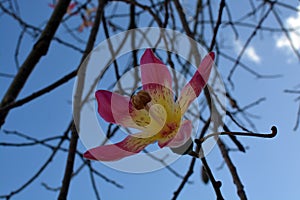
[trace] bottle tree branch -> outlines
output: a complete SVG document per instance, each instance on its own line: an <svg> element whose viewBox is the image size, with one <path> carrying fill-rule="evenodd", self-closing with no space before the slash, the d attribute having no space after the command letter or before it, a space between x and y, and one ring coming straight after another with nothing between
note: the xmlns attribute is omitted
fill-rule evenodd
<svg viewBox="0 0 300 200"><path fill-rule="evenodd" d="M68 155L67 162L60 192L58 198L58 200L66 200L73 172L73 170L75 158L78 139L78 134L73 120L73 125L71 141L70 142ZM106 2L107 1L101 1L99 0L98 6L96 14L96 17L92 28L90 34L86 47L85 52L82 57L81 62L82 63L93 49L95 43L99 28L103 12ZM83 77L80 76L78 79L78 86L76 92L77 97L75 101L81 101L82 91L83 93L83 86L82 88L83 80L82 82ZM76 118L75 120L79 125L79 119ZM81 106L81 102L75 104ZM81 109L79 108L74 108L77 109Z"/></svg>
<svg viewBox="0 0 300 200"><path fill-rule="evenodd" d="M14 78L13 82L11 83L0 104L0 108L5 106L10 103L16 100L17 97L20 92L25 84L29 76L41 58L41 57L46 55L50 46L52 40L62 20L64 15L66 12L68 7L71 0L67 0L63 1L58 1L53 13L50 18L44 30L41 34L39 38L33 47L33 48L24 62L21 66L17 74ZM5 119L9 111L5 111L0 113L0 129L5 122Z"/></svg>

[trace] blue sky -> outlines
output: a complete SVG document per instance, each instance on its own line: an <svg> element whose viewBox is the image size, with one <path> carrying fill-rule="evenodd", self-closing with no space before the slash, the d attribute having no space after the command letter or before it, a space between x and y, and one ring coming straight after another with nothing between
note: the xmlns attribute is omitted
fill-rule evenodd
<svg viewBox="0 0 300 200"><path fill-rule="evenodd" d="M300 131L293 131L296 119L299 102L293 101L297 96L284 93L283 90L293 88L299 84L299 62L287 47L279 45L285 43L284 37L279 34L264 33L253 40L249 52L246 52L242 61L251 66L257 71L263 74L282 74L282 77L275 79L258 79L239 67L233 77L235 88L229 92L237 98L240 105L246 105L262 97L267 97L265 101L248 111L261 117L253 120L259 132L270 132L271 125L276 125L279 132L275 139L240 138L241 143L249 147L246 154L238 152L230 152L232 159L236 165L247 195L249 199L297 199L300 194L298 186L300 163L299 157L300 147ZM11 111L2 129L18 131L40 139L61 134L66 128L72 116L72 107L71 102L74 79L51 93L45 95L32 102ZM132 174L117 171L97 162L93 162L94 166L105 175L123 185L124 189L117 188L97 177L97 184L101 199L155 199L170 199L180 183L180 179L175 176L165 169L143 174ZM32 174L36 172L49 155L51 151L43 146L21 148L7 147L0 147L1 171L0 195L6 194L22 185ZM42 58L23 89L19 97L24 97L56 80L77 67L81 57L79 53L59 45L54 41L46 57ZM53 187L59 186L62 180L67 153L59 153L47 169L33 184L13 199L52 199L57 197L58 193L45 190L40 184L44 182ZM8 16L4 15L1 18L0 28L2 35L0 54L0 73L17 74L13 55L20 29L18 24ZM209 163L218 179L222 180L222 192L226 199L237 199L236 190L226 165L220 170L216 170L223 162L218 148L214 148L207 158ZM21 15L25 21L35 25L44 24L52 11L47 5L48 1L20 1ZM201 162L197 161L194 174L191 178L192 184L187 185L182 192L179 199L215 199L212 187L201 182L200 174ZM85 169L81 174L75 177L71 184L69 198L73 200L82 199L95 199L91 187L88 171ZM246 30L241 30L239 40L235 40L230 28L224 28L218 37L226 39L224 45L228 46L228 54L236 55L250 33ZM32 38L26 35L22 44L19 58L21 63L26 57L34 42ZM188 169L190 157L183 157L171 165L183 176ZM233 64L224 59L220 59L218 65L225 82L230 69ZM12 79L0 77L0 97L4 94ZM1 129L1 142L23 142L20 138L4 134ZM287 24L292 24L299 15L291 15L281 12ZM233 6L236 16L242 15L244 11L238 4ZM293 36L295 44L299 51L299 37ZM76 159L75 170L80 166L82 160ZM57 36L65 36L65 30L61 28ZM85 151L83 144L79 141L79 149ZM69 22L76 27L76 18ZM224 137L230 147L234 147L232 143ZM83 38L88 34L87 30L81 34ZM101 35L97 41L98 43L104 39ZM269 20L266 24L271 24L275 21ZM83 48L84 44L78 44ZM297 6L296 0L293 5Z"/></svg>

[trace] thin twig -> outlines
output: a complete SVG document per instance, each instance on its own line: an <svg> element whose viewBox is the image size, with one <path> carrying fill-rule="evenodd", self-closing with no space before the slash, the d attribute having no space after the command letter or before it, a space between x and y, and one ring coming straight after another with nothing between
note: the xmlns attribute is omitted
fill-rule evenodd
<svg viewBox="0 0 300 200"><path fill-rule="evenodd" d="M70 124L64 133L64 137L62 137L60 141L58 143L53 150L51 154L48 158L36 173L27 181L21 186L17 189L10 192L10 194L5 195L1 195L0 198L5 199L9 199L15 195L19 193L29 186L33 181L37 179L51 162L54 158L56 154L60 148L63 143L66 139L71 127L71 125Z"/></svg>
<svg viewBox="0 0 300 200"><path fill-rule="evenodd" d="M161 159L151 154L151 153L144 149L143 152L145 152L147 156L151 157L154 160L161 163L164 167L174 175L179 178L182 179L183 179L187 176L186 175L184 176L180 174L167 163L165 161L163 158ZM187 183L191 183L190 184L194 182L188 181L187 182Z"/></svg>
<svg viewBox="0 0 300 200"><path fill-rule="evenodd" d="M176 200L178 197L183 188L188 181L189 177L193 174L194 167L196 160L196 159L197 158L193 157L190 163L189 169L188 170L186 174L183 179L178 188L173 194L172 200Z"/></svg>
<svg viewBox="0 0 300 200"><path fill-rule="evenodd" d="M74 164L76 152L77 145L78 139L78 134L75 127L73 123L72 124L72 129L71 127L72 132L71 139L69 145L69 149L66 167L65 169L64 176L62 183L62 187L60 188L60 192L58 198L58 200L66 200L69 188L70 182L72 177Z"/></svg>
<svg viewBox="0 0 300 200"><path fill-rule="evenodd" d="M28 103L37 98L52 91L58 87L61 86L66 83L70 80L76 77L77 73L77 69L76 69L61 78L53 83L31 94L25 97L14 102L12 102L8 104L3 107L0 107L0 112L6 112L14 108L16 108Z"/></svg>
<svg viewBox="0 0 300 200"><path fill-rule="evenodd" d="M93 172L93 173L101 178L107 182L115 186L120 189L123 189L124 187L124 186L120 184L115 181L108 178L95 169L91 164L92 163L88 160L86 160L87 165L89 168L89 170Z"/></svg>
<svg viewBox="0 0 300 200"><path fill-rule="evenodd" d="M241 200L246 200L247 198L244 189L244 187L238 175L236 168L231 160L231 159L228 154L228 152L224 144L221 140L222 139L217 139L217 143L219 147L223 157L231 173L233 180L234 184L236 185L237 189L238 196L239 196Z"/></svg>
<svg viewBox="0 0 300 200"><path fill-rule="evenodd" d="M90 170L89 172L92 185L95 195L97 200L100 200L100 195L98 191L94 175L94 173Z"/></svg>
<svg viewBox="0 0 300 200"><path fill-rule="evenodd" d="M271 11L272 11L274 3L271 3L269 8L265 14L266 15L262 16L254 30L253 30L251 34L243 46L243 47L236 60L232 68L229 73L228 77L227 78L232 87L233 86L232 77L236 69L240 62L241 57L242 57L250 43L263 23L267 18Z"/></svg>
<svg viewBox="0 0 300 200"><path fill-rule="evenodd" d="M299 104L299 109L298 107L297 117L295 125L293 129L295 132L297 130L300 123L300 102Z"/></svg>
<svg viewBox="0 0 300 200"><path fill-rule="evenodd" d="M216 38L218 34L217 35L220 26L222 22L223 10L226 4L225 5L225 0L221 0L219 7L218 19L217 20L216 24L214 28L213 35L213 37L211 41L210 48L209 46L209 51L212 51L216 43Z"/></svg>

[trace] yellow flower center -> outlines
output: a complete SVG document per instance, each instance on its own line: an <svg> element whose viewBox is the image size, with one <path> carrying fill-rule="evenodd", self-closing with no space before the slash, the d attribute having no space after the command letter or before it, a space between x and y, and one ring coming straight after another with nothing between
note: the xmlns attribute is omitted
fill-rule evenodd
<svg viewBox="0 0 300 200"><path fill-rule="evenodd" d="M173 94L169 88L162 86L156 86L155 88L151 88L149 91L141 90L135 95L131 96L131 102L133 106L137 111L136 115L132 116L134 121L140 126L145 127L149 134L148 136L150 140L155 141L166 142L174 137L178 131L181 121L181 112L180 107L178 103L174 102Z"/></svg>

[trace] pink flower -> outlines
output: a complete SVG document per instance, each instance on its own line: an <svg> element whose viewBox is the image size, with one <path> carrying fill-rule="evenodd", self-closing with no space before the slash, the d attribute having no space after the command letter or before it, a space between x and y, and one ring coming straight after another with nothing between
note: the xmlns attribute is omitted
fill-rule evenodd
<svg viewBox="0 0 300 200"><path fill-rule="evenodd" d="M78 27L78 31L81 32L85 29L84 28L90 27L94 25L92 18L93 18L92 14L97 11L97 8L95 7L91 8L85 8L85 14L81 14L82 22L80 26Z"/></svg>
<svg viewBox="0 0 300 200"><path fill-rule="evenodd" d="M95 13L97 10L97 8L95 7L91 8L86 8L85 11L87 17L91 17L93 13Z"/></svg>
<svg viewBox="0 0 300 200"><path fill-rule="evenodd" d="M136 154L143 150L148 145L157 142L160 148L166 147L177 148L183 145L190 139L192 130L192 123L188 120L182 120L183 115L187 110L189 106L199 95L202 89L207 83L213 63L215 53L211 52L204 57L197 71L189 82L182 90L178 99L174 102L174 96L172 92L172 78L170 73L166 66L153 54L152 50L147 49L144 53L141 59L141 79L143 87L137 94L131 97L127 97L105 90L98 90L95 94L98 105L98 111L100 115L105 121L127 127L139 129L139 133L127 136L124 140L114 144L99 146L91 149L84 153L84 157L88 159L106 161L112 161Z"/></svg>
<svg viewBox="0 0 300 200"><path fill-rule="evenodd" d="M77 4L78 3L74 2L70 4L67 9L67 13L70 15L74 14L76 13L72 13L72 11L75 7ZM48 3L49 7L54 8L56 7L58 0L56 0L56 3L54 4L49 3L49 5Z"/></svg>
<svg viewBox="0 0 300 200"><path fill-rule="evenodd" d="M90 20L92 19L87 18L85 15L81 14L82 22L80 26L78 27L78 31L81 32L85 29L83 28L86 28L92 26L93 26L93 21Z"/></svg>

